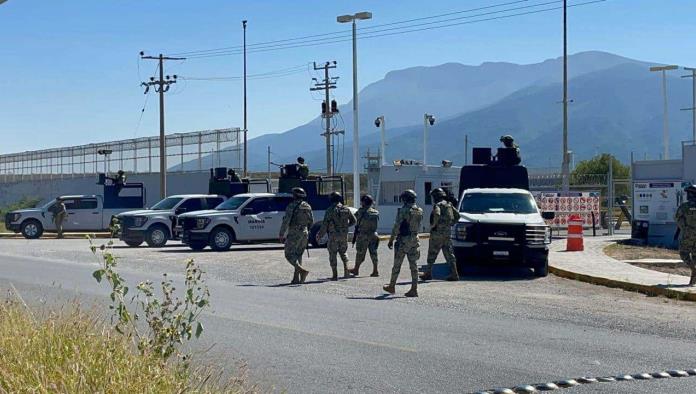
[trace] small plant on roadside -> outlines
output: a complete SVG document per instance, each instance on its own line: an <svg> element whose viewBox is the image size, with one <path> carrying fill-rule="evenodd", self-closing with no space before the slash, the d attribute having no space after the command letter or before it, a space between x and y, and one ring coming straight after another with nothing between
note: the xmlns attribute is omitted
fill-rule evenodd
<svg viewBox="0 0 696 394"><path fill-rule="evenodd" d="M164 361L175 355L185 362L183 366L187 366L189 356L180 351L179 346L190 339L200 337L203 331L203 327L199 320L200 315L209 304L209 290L203 278L203 273L193 259L187 260L183 298L178 297L174 283L165 273L158 287L162 294L158 297L156 286L150 281L145 281L138 284L134 293L128 301L129 286L117 270L118 257L111 252L112 241L98 246L88 237L92 253L99 258L101 268L93 272L93 276L98 283L107 282L111 288L110 299L111 297L112 323L116 331L133 339L141 353L155 356ZM139 327L137 322L144 320L147 326L146 331Z"/></svg>

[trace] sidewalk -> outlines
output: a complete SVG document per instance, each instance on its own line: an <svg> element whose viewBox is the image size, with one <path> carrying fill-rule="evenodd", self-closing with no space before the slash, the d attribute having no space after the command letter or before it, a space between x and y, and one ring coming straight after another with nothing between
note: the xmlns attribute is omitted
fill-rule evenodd
<svg viewBox="0 0 696 394"><path fill-rule="evenodd" d="M684 276L669 274L641 268L617 260L607 256L603 252L603 248L615 241L628 238L628 236L618 236L584 237L584 252L565 252L566 239L554 239L551 245L549 258L550 272L558 276L582 281L590 283L653 295L661 295L673 298L696 301L696 287L688 287L689 278Z"/></svg>

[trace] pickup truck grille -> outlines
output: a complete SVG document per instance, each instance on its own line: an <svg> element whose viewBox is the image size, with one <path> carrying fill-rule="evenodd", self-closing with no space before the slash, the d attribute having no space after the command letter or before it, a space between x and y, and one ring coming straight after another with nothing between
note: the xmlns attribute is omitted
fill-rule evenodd
<svg viewBox="0 0 696 394"><path fill-rule="evenodd" d="M178 221L179 223L182 227L184 231L190 230L196 228L196 218L179 218Z"/></svg>
<svg viewBox="0 0 696 394"><path fill-rule="evenodd" d="M7 224L11 223L12 219L11 218L11 214L9 213L8 212L5 216L5 223Z"/></svg>
<svg viewBox="0 0 696 394"><path fill-rule="evenodd" d="M470 232L476 242L497 242L520 243L525 243L525 225L509 224L477 223Z"/></svg>
<svg viewBox="0 0 696 394"><path fill-rule="evenodd" d="M134 218L135 217L129 216L121 216L123 217L119 217L119 222L121 226L121 228L128 228L135 227Z"/></svg>

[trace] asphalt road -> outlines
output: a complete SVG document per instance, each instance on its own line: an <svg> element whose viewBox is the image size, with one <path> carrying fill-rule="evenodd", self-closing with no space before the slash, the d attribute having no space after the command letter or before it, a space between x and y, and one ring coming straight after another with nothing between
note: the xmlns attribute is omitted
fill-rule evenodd
<svg viewBox="0 0 696 394"><path fill-rule="evenodd" d="M586 376L600 376L679 369L696 368L696 304L609 289L554 277L538 279L526 270L471 270L457 283L435 281L420 287L418 300L399 296L408 289L408 272L403 272L398 297L384 297L380 288L391 265L388 249L381 248L382 278L368 278L369 268L359 278L330 282L325 280L330 271L325 250L311 250L307 263L312 272L305 286L288 286L291 268L283 259L279 245L244 246L228 253L191 253L188 249L176 246L159 249L116 247L113 251L121 257L120 270L130 283L156 278L163 272L181 272L186 259L193 256L208 273L212 308L204 318L206 332L197 346L200 350L214 344L214 348L200 357L203 361L232 368L240 362L248 364L250 379L266 390L296 392L468 392ZM29 303L77 298L85 302L107 303L107 291L90 277L97 264L83 240L0 240L0 288L7 288L11 282ZM696 392L696 377L638 382L605 383L566 389L569 393L611 392L615 393ZM436 273L444 278L447 268L439 266Z"/></svg>

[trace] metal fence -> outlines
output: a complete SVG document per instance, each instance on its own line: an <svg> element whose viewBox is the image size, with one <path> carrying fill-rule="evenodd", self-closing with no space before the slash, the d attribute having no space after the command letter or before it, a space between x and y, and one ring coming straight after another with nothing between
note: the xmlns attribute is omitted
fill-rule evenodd
<svg viewBox="0 0 696 394"><path fill-rule="evenodd" d="M26 180L58 179L87 175L91 176L100 172L110 172L121 169L129 173L159 173L159 137L144 137L140 138L68 147L0 155L0 183L16 182ZM241 156L243 149L240 138L241 132L239 128L228 128L166 135L167 172L181 172L200 171L213 166L224 166L239 169L241 165ZM97 153L106 150L112 152L106 155Z"/></svg>

